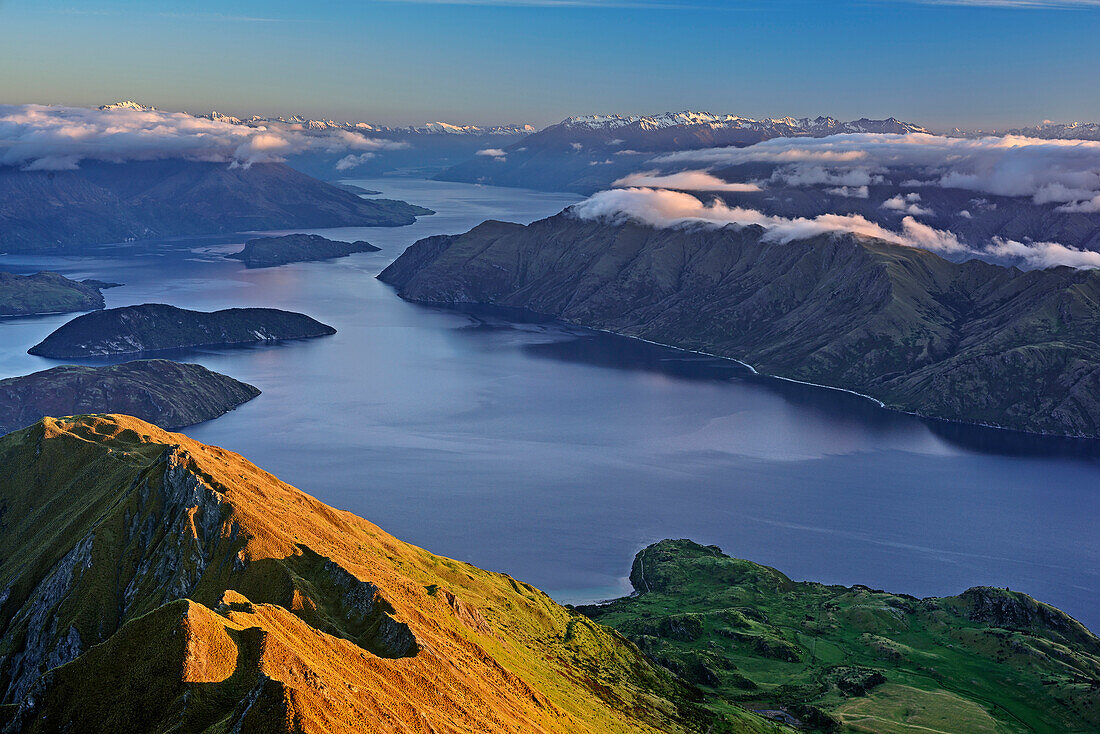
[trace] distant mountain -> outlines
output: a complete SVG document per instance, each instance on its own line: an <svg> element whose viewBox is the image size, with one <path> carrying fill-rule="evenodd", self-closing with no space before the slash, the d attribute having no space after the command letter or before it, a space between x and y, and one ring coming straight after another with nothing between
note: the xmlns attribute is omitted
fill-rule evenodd
<svg viewBox="0 0 1100 734"><path fill-rule="evenodd" d="M211 312L194 311L163 304L143 304L92 312L73 319L52 332L41 342L27 351L31 354L57 359L74 359L151 353L199 347L231 346L333 335L337 330L304 314L270 308L234 308Z"/></svg>
<svg viewBox="0 0 1100 734"><path fill-rule="evenodd" d="M234 454L124 415L45 420L0 439L0 731L13 734L195 732L257 734L385 734L483 732L562 734L670 734L775 731L768 722L736 705L715 713L700 706L701 693L649 661L633 644L519 580L430 553L392 537L368 521L325 505ZM370 483L370 462L364 464L364 487Z"/></svg>
<svg viewBox="0 0 1100 734"><path fill-rule="evenodd" d="M0 271L0 316L74 312L103 308L105 304L100 289L113 284L74 281L52 272L40 272L34 275L22 276Z"/></svg>
<svg viewBox="0 0 1100 734"><path fill-rule="evenodd" d="M63 416L94 413L125 413L173 430L215 418L259 395L257 388L197 365L164 360L142 360L120 364L94 367L65 365L23 376L0 380L0 435L29 426L46 416Z"/></svg>
<svg viewBox="0 0 1100 734"><path fill-rule="evenodd" d="M227 257L241 260L249 268L273 267L289 263L322 260L345 257L358 252L376 252L381 249L362 240L351 243L330 240L318 235L298 234L283 235L285 236L251 239L246 242L244 249Z"/></svg>
<svg viewBox="0 0 1100 734"><path fill-rule="evenodd" d="M245 166L173 160L108 163L84 161L77 171L27 171L11 166L0 166L0 251L14 252L73 249L84 245L142 239L276 229L354 226L399 226L413 223L416 217L432 213L428 209L393 200L363 198L275 162Z"/></svg>
<svg viewBox="0 0 1100 734"><path fill-rule="evenodd" d="M525 309L573 323L742 360L764 373L859 392L896 409L937 418L1072 436L1100 437L1100 270L1075 270L1065 267L1026 272L973 260L958 265L924 250L848 235L826 235L783 243L766 241L761 226L657 229L639 224L583 220L568 212L525 226L489 221L462 235L431 237L415 244L378 276L409 300L426 303L495 305Z"/></svg>
<svg viewBox="0 0 1100 734"><path fill-rule="evenodd" d="M864 118L856 121L842 122L831 117L797 118L792 117L755 119L733 115L717 115L705 112L684 111L651 116L596 115L571 117L542 131L547 132L555 128L600 131L623 131L629 135L636 132L651 133L659 130L707 128L716 131L752 133L761 135L763 139L778 137L817 137L845 133L929 133L926 128L890 118L883 120L871 120ZM638 142L646 142L646 138L642 137ZM630 142L629 138L624 138L624 142Z"/></svg>
<svg viewBox="0 0 1100 734"><path fill-rule="evenodd" d="M830 117L762 119L694 112L681 112L652 116L593 116L571 117L499 150L494 156L490 148L437 175L437 179L589 194L606 187L616 179L636 171L650 158L667 152L729 146L746 146L776 137L822 137L844 133L891 133L928 132L925 128L893 119L841 122Z"/></svg>
<svg viewBox="0 0 1100 734"><path fill-rule="evenodd" d="M975 137L983 135L1013 135L1044 139L1085 140L1100 141L1100 123L1092 122L1079 122L1063 123L1045 122L1038 125L1028 127L1003 130L981 131L970 131L957 128L950 134L967 137Z"/></svg>

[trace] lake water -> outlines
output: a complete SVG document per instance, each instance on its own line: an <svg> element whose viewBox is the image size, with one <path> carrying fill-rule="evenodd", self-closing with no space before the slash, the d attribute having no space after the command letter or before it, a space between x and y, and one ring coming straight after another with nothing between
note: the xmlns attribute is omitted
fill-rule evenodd
<svg viewBox="0 0 1100 734"><path fill-rule="evenodd" d="M324 501L366 517L405 541L534 583L564 602L612 597L630 590L625 578L636 550L663 537L683 537L720 545L727 553L777 567L794 578L870 586L922 596L956 594L973 584L1022 589L1100 630L1100 442L1057 441L937 423L885 411L857 396L752 376L736 364L552 323L512 322L498 316L466 314L404 303L373 277L414 240L431 234L461 232L489 217L525 222L555 213L572 200L569 196L456 184L385 178L353 182L439 211L407 228L312 230L337 239L367 239L384 250L333 261L251 271L225 257L247 238L239 236L99 249L94 255L65 257L0 256L0 269L24 273L44 269L126 283L105 293L109 307L153 301L206 310L235 306L272 306L304 312L338 328L336 336L269 347L192 352L186 358L257 386L264 394L224 417L187 430L195 439L229 448ZM70 315L0 320L0 377L23 374L57 364L24 353Z"/></svg>

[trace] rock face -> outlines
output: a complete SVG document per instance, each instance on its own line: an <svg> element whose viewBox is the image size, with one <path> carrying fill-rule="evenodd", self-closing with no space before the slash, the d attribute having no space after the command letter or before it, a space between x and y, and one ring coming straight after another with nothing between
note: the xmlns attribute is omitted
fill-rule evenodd
<svg viewBox="0 0 1100 734"><path fill-rule="evenodd" d="M85 311L103 308L105 304L100 289L110 285L97 282L78 282L52 272L41 272L26 277L0 271L0 316L23 315Z"/></svg>
<svg viewBox="0 0 1100 734"><path fill-rule="evenodd" d="M243 345L251 343L315 337L335 334L336 330L303 314L268 308L237 308L211 312L190 311L163 304L145 304L96 312L78 317L58 328L28 352L35 355L59 359L68 359L135 354L199 347Z"/></svg>
<svg viewBox="0 0 1100 734"><path fill-rule="evenodd" d="M76 171L24 171L12 166L0 166L0 250L12 252L72 249L84 245L152 238L308 227L313 228L348 226L397 226L411 224L416 217L432 211L399 201L363 198L277 163L232 167L223 164L165 160L128 162L120 164L85 161Z"/></svg>
<svg viewBox="0 0 1100 734"><path fill-rule="evenodd" d="M186 364L163 360L143 360L100 367L62 366L20 377L0 380L0 435L26 427L46 416L65 416L96 413L122 413L134 416L167 429L176 429L215 418L259 395L259 389L195 364Z"/></svg>
<svg viewBox="0 0 1100 734"><path fill-rule="evenodd" d="M926 251L850 236L825 236L786 243L766 242L760 227L658 229L631 223L618 225L577 219L568 212L525 226L489 221L462 235L433 237L417 242L379 276L409 300L444 304L475 303L521 308L576 324L743 360L764 373L850 390L871 396L889 407L933 417L1053 434L1096 437L1100 429L1100 272L1065 268L1026 272L976 261L952 263Z"/></svg>
<svg viewBox="0 0 1100 734"><path fill-rule="evenodd" d="M323 260L343 257L360 252L374 252L382 249L362 240L351 243L329 240L318 235L298 234L284 235L286 236L253 239L246 242L244 249L228 256L242 261L249 268L271 267L296 262Z"/></svg>
<svg viewBox="0 0 1100 734"><path fill-rule="evenodd" d="M921 599L858 586L849 587L794 581L775 569L725 555L715 546L704 546L688 540L662 540L637 553L630 576L636 594L599 605L578 607L582 613L625 634L653 659L703 688L711 705L751 702L754 709L784 709L818 730L837 730L842 723L864 731L902 731L922 720L929 722L945 709L951 710L954 723L936 728L941 731L996 731L1018 727L1030 731L1095 731L1100 725L1100 639L1069 615L1022 593L984 587L973 588L958 596Z"/></svg>
<svg viewBox="0 0 1100 734"><path fill-rule="evenodd" d="M0 439L0 731L8 733L205 731L262 733L551 732L590 734L609 732L767 731L760 719L740 709L718 716L688 700L698 696L619 637L512 578L437 556L397 540L366 521L324 505L233 454L125 416L86 416L74 419L49 419Z"/></svg>

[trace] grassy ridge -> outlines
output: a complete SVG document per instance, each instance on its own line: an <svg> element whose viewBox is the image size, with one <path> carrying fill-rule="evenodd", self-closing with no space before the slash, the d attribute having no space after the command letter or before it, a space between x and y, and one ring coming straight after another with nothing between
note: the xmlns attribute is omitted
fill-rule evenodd
<svg viewBox="0 0 1100 734"><path fill-rule="evenodd" d="M733 703L755 709L784 708L824 731L844 725L856 731L909 732L1015 731L1084 732L1100 729L1100 640L1072 618L1019 592L978 586L956 597L920 599L857 586L851 588L793 581L774 569L725 556L716 547L668 539L643 549L636 558L630 578L638 594L603 605L579 608L584 614L623 633L654 659L704 689L709 705L719 712Z"/></svg>
<svg viewBox="0 0 1100 734"><path fill-rule="evenodd" d="M649 661L621 636L558 604L530 585L404 544L362 518L330 508L233 454L126 416L88 416L41 422L0 439L0 732L53 732L63 725L74 731L341 732L561 732L565 733L775 731L775 726L737 707L722 715L699 704L699 693Z"/></svg>

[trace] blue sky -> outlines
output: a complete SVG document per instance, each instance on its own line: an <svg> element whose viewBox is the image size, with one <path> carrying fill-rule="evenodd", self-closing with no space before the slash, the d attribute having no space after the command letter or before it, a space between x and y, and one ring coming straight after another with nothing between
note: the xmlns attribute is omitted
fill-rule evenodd
<svg viewBox="0 0 1100 734"><path fill-rule="evenodd" d="M466 2L387 0L238 0L175 2L124 0L0 0L0 103L40 102L92 105L129 97L167 109L324 116L395 124L427 121L552 123L570 114L656 112L691 108L756 116L899 117L932 126L1010 126L1050 120L1100 120L1100 0L957 0L950 2L891 0L748 0L487 0Z"/></svg>

